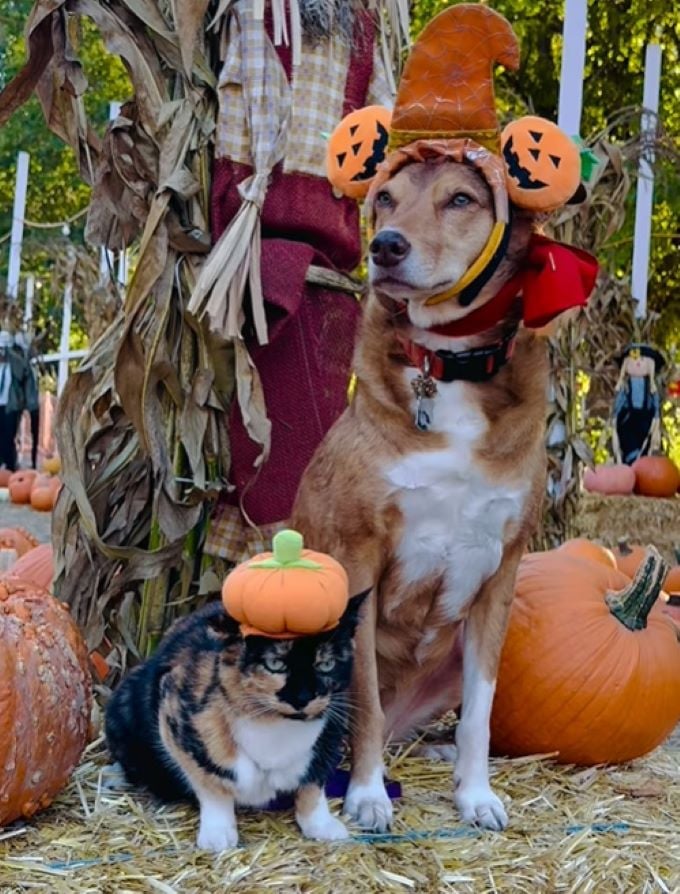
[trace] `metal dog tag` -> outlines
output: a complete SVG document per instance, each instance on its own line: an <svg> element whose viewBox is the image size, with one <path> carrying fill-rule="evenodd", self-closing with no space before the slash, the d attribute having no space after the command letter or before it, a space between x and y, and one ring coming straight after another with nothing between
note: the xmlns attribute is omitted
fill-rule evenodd
<svg viewBox="0 0 680 894"><path fill-rule="evenodd" d="M429 375L430 367L429 359L425 357L422 373L410 382L416 398L416 405L414 422L417 428L422 431L427 431L433 423L434 398L437 393L436 381Z"/></svg>

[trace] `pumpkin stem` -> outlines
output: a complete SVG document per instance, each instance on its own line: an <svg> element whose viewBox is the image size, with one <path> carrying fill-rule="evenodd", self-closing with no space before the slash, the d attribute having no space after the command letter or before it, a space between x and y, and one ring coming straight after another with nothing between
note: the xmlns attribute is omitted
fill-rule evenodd
<svg viewBox="0 0 680 894"><path fill-rule="evenodd" d="M653 605L658 597L669 567L656 548L650 545L646 550L645 557L630 584L621 591L607 594L606 601L611 613L629 629L633 631L644 629L647 625L647 619Z"/></svg>
<svg viewBox="0 0 680 894"><path fill-rule="evenodd" d="M251 568L270 569L293 568L305 568L311 570L318 570L324 568L321 564L302 557L303 543L303 538L300 533L292 530L282 530L275 535L272 540L273 552L273 557L261 561L255 560L249 564Z"/></svg>

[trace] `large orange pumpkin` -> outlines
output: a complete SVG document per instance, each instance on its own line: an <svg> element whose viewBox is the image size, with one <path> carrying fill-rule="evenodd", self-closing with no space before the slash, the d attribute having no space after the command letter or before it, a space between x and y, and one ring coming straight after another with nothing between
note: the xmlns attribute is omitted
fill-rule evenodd
<svg viewBox="0 0 680 894"><path fill-rule="evenodd" d="M278 533L273 539L273 553L264 553L236 567L226 578L222 590L223 602L229 615L240 622L243 635L255 634L277 638L287 638L317 633L335 628L348 604L348 579L345 570L336 560L325 554L303 549L303 538L298 532L286 530Z"/></svg>
<svg viewBox="0 0 680 894"><path fill-rule="evenodd" d="M15 562L9 572L9 576L43 589L49 590L52 584L54 569L54 559L52 545L47 543L31 549Z"/></svg>
<svg viewBox="0 0 680 894"><path fill-rule="evenodd" d="M557 549L563 554L585 559L603 564L608 567L613 568L617 567L615 556L610 549L585 538L575 538L566 541Z"/></svg>
<svg viewBox="0 0 680 894"><path fill-rule="evenodd" d="M12 474L9 480L8 486L11 503L22 504L29 503L32 486L37 474L36 470L30 470L26 469L17 471Z"/></svg>
<svg viewBox="0 0 680 894"><path fill-rule="evenodd" d="M526 116L508 124L501 134L501 149L507 168L507 187L510 198L518 206L536 211L548 212L565 204L576 194L580 184L581 168L580 150L574 141L554 123L536 116Z"/></svg>
<svg viewBox="0 0 680 894"><path fill-rule="evenodd" d="M86 744L88 737L92 696L87 651L81 636L67 609L48 593L30 584L15 580L0 581L0 827L22 816L28 817L48 804L67 782Z"/></svg>
<svg viewBox="0 0 680 894"><path fill-rule="evenodd" d="M658 746L680 721L680 645L676 631L657 603L666 564L652 547L633 581L617 570L555 550L526 556L521 561L508 631L501 658L491 725L492 752L510 756L558 752L557 761L576 764L617 763L641 756Z"/></svg>
<svg viewBox="0 0 680 894"><path fill-rule="evenodd" d="M22 556L30 550L38 546L38 541L29 532L22 528L0 528L0 549L14 549L18 557Z"/></svg>
<svg viewBox="0 0 680 894"><path fill-rule="evenodd" d="M326 158L326 166L327 176L332 186L346 196L354 198L363 198L367 193L378 164L384 160L388 142L391 114L385 107L375 105L359 109L347 115L335 129L328 140Z"/></svg>
<svg viewBox="0 0 680 894"><path fill-rule="evenodd" d="M643 496L672 498L680 486L680 472L673 462L668 457L651 455L641 457L633 463L632 467L636 475L635 492Z"/></svg>

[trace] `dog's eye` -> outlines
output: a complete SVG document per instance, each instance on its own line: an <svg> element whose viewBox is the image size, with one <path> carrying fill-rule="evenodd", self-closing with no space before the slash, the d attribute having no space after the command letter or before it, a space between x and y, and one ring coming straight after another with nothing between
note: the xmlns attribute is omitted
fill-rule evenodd
<svg viewBox="0 0 680 894"><path fill-rule="evenodd" d="M381 190L383 191L378 192L375 199L375 205L378 207L389 207L392 203L392 198L389 192L385 190Z"/></svg>
<svg viewBox="0 0 680 894"><path fill-rule="evenodd" d="M462 192L458 192L453 195L448 201L448 206L457 208L466 206L472 203L473 201L472 197Z"/></svg>

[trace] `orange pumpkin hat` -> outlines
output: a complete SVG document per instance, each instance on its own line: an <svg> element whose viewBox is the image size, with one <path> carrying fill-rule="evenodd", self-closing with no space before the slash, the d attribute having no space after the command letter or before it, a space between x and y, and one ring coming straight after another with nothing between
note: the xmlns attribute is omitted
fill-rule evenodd
<svg viewBox="0 0 680 894"><path fill-rule="evenodd" d="M303 549L303 537L293 530L283 530L273 537L273 552L263 553L237 566L225 579L222 589L223 604L231 617L240 622L243 635L258 635L273 638L293 638L325 632L336 628L349 602L348 578L344 569L337 561L326 554Z"/></svg>
<svg viewBox="0 0 680 894"><path fill-rule="evenodd" d="M333 186L345 194L356 197L370 196L408 162L423 160L423 153L436 154L475 165L490 185L495 200L496 226L468 281L460 286L459 292L474 279L475 272L488 266L501 247L508 218L508 195L516 205L536 212L553 211L574 197L581 201L585 193L580 187L581 169L579 147L553 123L532 115L511 123L501 135L495 107L493 69L496 62L515 71L519 65L519 47L514 31L506 19L487 6L462 3L444 10L427 25L414 45L404 68L391 121L388 152L375 177L370 177L385 139L357 139L344 119L329 140L327 172ZM376 133L376 107L352 113L358 120L367 112L367 134ZM383 129L388 111L383 110L380 124ZM349 177L341 170L346 166Z"/></svg>

